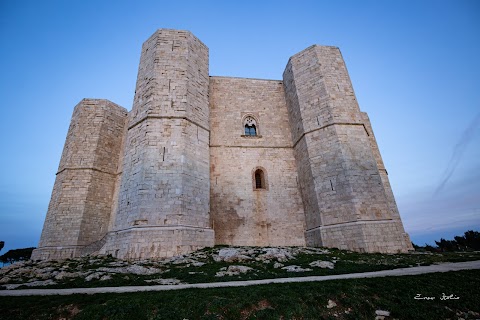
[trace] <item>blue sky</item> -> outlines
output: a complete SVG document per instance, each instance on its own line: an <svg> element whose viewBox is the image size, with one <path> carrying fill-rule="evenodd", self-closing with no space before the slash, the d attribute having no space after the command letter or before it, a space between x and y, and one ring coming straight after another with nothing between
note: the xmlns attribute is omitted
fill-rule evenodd
<svg viewBox="0 0 480 320"><path fill-rule="evenodd" d="M55 1L34 1L2 0L0 4L0 84L2 123L0 127L0 240L7 242L4 249L37 246L73 108L83 98L106 98L131 110L141 45L158 28L186 29L191 31L210 48L210 75L280 79L289 57L313 44L333 45L341 48L361 109L369 114L406 229L415 243L422 244L442 237L450 238L469 229L480 229L480 1L280 1Z"/></svg>

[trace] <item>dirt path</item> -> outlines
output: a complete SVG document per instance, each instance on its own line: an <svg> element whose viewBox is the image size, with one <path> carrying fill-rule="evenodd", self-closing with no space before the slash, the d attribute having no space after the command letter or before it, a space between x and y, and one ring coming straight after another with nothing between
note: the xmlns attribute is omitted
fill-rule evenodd
<svg viewBox="0 0 480 320"><path fill-rule="evenodd" d="M452 263L446 263L435 265L396 269L371 272L347 274L324 276L314 276L287 278L265 279L260 280L238 281L191 284L171 285L139 286L109 287L87 288L57 289L32 289L10 290L0 290L0 296L20 296L43 295L60 295L83 294L108 293L127 293L134 292L155 291L176 290L194 288L208 288L235 287L279 283L307 282L345 279L383 277L388 276L395 276L414 275L438 272L443 272L464 270L471 269L480 269L480 260L475 261Z"/></svg>

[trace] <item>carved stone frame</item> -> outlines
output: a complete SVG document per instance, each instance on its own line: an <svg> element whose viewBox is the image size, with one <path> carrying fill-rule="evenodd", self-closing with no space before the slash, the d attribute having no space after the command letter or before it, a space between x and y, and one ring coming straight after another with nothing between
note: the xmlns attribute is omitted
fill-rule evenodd
<svg viewBox="0 0 480 320"><path fill-rule="evenodd" d="M259 116L257 112L242 112L241 115L241 120L240 124L241 128L241 137L253 139L262 137L260 129L261 125L260 126ZM245 121L247 117L251 117L255 120L256 124L256 134L255 136L249 135L245 135Z"/></svg>
<svg viewBox="0 0 480 320"><path fill-rule="evenodd" d="M255 166L251 172L252 181L252 185L253 191L268 191L269 189L268 178L267 171L264 167L260 166ZM264 187L262 188L256 188L256 185L255 172L260 169L263 173L263 183Z"/></svg>

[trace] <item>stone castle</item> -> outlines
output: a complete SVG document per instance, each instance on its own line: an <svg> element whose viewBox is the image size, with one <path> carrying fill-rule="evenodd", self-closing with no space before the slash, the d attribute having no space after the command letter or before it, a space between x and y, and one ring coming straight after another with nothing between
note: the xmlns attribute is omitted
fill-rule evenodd
<svg viewBox="0 0 480 320"><path fill-rule="evenodd" d="M63 151L38 249L33 252L32 259L63 259L97 252L123 259L137 259L173 256L216 244L243 246L323 246L366 252L404 252L413 249L402 223L368 116L360 111L344 61L337 47L314 45L289 58L282 80L270 80L209 76L209 52L207 47L188 31L159 29L143 44L132 111L127 110L107 100L84 99L75 107Z"/></svg>

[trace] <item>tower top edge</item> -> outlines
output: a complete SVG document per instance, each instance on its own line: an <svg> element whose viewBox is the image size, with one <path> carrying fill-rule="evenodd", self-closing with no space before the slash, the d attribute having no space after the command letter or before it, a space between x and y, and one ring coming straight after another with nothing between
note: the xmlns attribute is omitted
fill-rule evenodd
<svg viewBox="0 0 480 320"><path fill-rule="evenodd" d="M159 28L146 40L145 40L144 44L156 36L160 34L169 34L167 33L174 34L185 34L190 36L194 38L200 43L208 49L208 45L207 47L204 42L199 39L195 34L188 30L179 29Z"/></svg>
<svg viewBox="0 0 480 320"><path fill-rule="evenodd" d="M259 78L245 77L227 76L219 76L209 75L209 79L210 78L214 80L217 79L236 80L246 80L265 81L276 82L283 83L283 80L279 79L267 79Z"/></svg>
<svg viewBox="0 0 480 320"><path fill-rule="evenodd" d="M119 108L120 109L126 113L128 113L128 110L122 106L119 105L107 99L86 98L84 98L76 105L78 106L82 105L85 106L90 105L88 106L108 105L111 107Z"/></svg>
<svg viewBox="0 0 480 320"><path fill-rule="evenodd" d="M306 52L307 51L311 50L314 48L321 48L338 49L336 50L340 51L340 49L338 46L322 45L316 44L314 44L310 46L291 56L288 61L289 61L294 57L302 54Z"/></svg>

